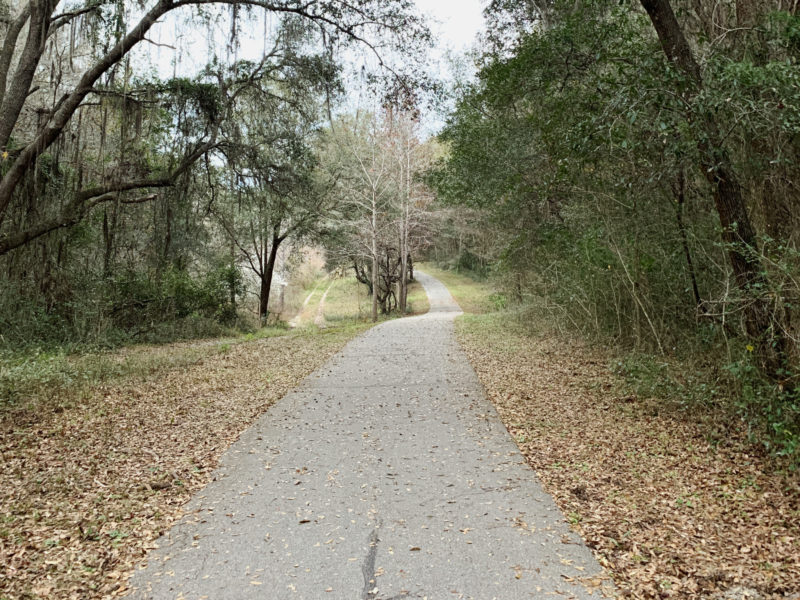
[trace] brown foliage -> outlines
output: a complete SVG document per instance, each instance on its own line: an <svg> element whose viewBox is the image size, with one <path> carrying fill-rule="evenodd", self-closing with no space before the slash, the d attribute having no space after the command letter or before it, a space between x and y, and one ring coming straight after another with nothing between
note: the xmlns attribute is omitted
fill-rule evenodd
<svg viewBox="0 0 800 600"><path fill-rule="evenodd" d="M207 483L220 455L254 419L345 344L361 328L350 328L343 331L312 335L301 333L220 347L221 352L212 352L187 368L176 368L145 377L101 385L83 397L61 406L44 402L0 414L0 597L17 600L43 597L81 600L124 595L127 573L166 528L180 516L180 508L195 490ZM180 353L185 344L151 350L160 353Z"/></svg>
<svg viewBox="0 0 800 600"><path fill-rule="evenodd" d="M460 323L460 338L487 392L523 453L576 531L581 534L616 581L623 598L716 598L726 592L739 599L747 589L764 598L791 598L800 588L800 489L797 475L782 473L747 442L744 430L731 430L725 442L714 445L696 416L667 410L662 403L619 393L621 386L608 367L609 357L582 345L546 336L531 337L508 332L508 324L495 319Z"/></svg>

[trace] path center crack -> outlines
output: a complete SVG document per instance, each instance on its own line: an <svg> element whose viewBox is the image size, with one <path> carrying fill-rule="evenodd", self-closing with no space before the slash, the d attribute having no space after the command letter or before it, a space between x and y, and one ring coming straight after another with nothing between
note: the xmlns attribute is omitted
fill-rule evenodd
<svg viewBox="0 0 800 600"><path fill-rule="evenodd" d="M371 592L375 587L375 566L379 541L378 533L381 526L380 520L370 535L368 542L368 551L362 566L362 572L364 579L364 586L362 594L362 600L370 600L375 597Z"/></svg>

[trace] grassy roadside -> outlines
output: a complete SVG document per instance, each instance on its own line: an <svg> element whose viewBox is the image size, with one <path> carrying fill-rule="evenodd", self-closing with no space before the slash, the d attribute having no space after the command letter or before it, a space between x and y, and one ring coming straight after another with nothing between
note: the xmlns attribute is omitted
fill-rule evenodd
<svg viewBox="0 0 800 600"><path fill-rule="evenodd" d="M367 288L353 277L346 277L335 280L331 286L325 301L323 313L326 321L330 324L336 324L354 320L353 306L357 306L357 315L356 320L366 320L370 318L371 312L371 299L367 292ZM407 315L414 315L423 314L429 310L429 303L423 287L419 282L414 281L409 284L407 303ZM379 315L379 320L393 319L401 315L394 313L390 315Z"/></svg>
<svg viewBox="0 0 800 600"><path fill-rule="evenodd" d="M708 423L655 398L641 398L629 392L621 378L612 371L612 354L549 333L546 324L521 326L517 314L489 311L491 289L467 277L425 269L442 279L468 314L457 321L457 334L491 399L519 447L573 527L583 537L615 580L624 598L786 598L800 590L800 489L797 474L784 472L748 442L744 431L733 428L723 442L709 434Z"/></svg>
<svg viewBox="0 0 800 600"><path fill-rule="evenodd" d="M158 345L144 344L124 347L110 351L87 351L74 354L63 349L51 351L32 351L21 353L0 353L0 412L20 410L34 410L41 404L51 405L55 402L63 408L86 395L93 386L120 379L153 375L163 371L191 366L218 352L219 347L229 346L258 339L286 335L285 327L269 327L256 332L233 337L187 341Z"/></svg>
<svg viewBox="0 0 800 600"><path fill-rule="evenodd" d="M316 316L319 303L326 290L331 283L326 276L315 280L309 289L303 291L305 304L297 307L296 315L291 319L295 326L303 326L313 324Z"/></svg>
<svg viewBox="0 0 800 600"><path fill-rule="evenodd" d="M218 337L189 339L158 344L145 343L100 350L69 347L46 349L33 348L15 352L0 349L0 418L6 411L33 410L41 404L51 409L55 402L63 409L87 394L97 385L136 377L151 376L179 368L189 367L217 354L219 349L267 338L284 336L290 333L285 323L280 323L248 333L239 333L233 330ZM295 289L292 294L310 297L308 310L314 310L327 284L325 277L310 281L308 287ZM349 305L343 308L352 312L340 325L347 328L358 323L354 307ZM303 301L294 299L299 308Z"/></svg>
<svg viewBox="0 0 800 600"><path fill-rule="evenodd" d="M354 277L347 277L334 280L325 299L323 314L328 324L332 325L356 318L360 320L368 320L370 313L370 299L368 295L366 286L359 284ZM355 315L352 307L356 307ZM316 303L313 310L317 310ZM325 289L329 288L326 284Z"/></svg>
<svg viewBox="0 0 800 600"><path fill-rule="evenodd" d="M207 481L221 454L260 414L370 324L353 320L323 330L272 328L253 336L151 347L134 347L103 355L33 357L26 363L2 367L5 384L20 374L13 403L5 403L0 412L0 599L26 600L36 598L90 599L124 595L127 574L157 537L179 516L182 504ZM45 364L48 372L36 372Z"/></svg>

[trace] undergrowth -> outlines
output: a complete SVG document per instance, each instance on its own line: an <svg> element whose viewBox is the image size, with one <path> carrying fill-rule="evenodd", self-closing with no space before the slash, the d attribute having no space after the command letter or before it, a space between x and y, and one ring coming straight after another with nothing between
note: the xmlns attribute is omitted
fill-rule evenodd
<svg viewBox="0 0 800 600"><path fill-rule="evenodd" d="M715 337L714 331L703 330L697 338L665 355L635 350L607 339L582 337L566 315L558 316L537 297L523 302L512 302L499 285L495 286L490 278L480 273L457 272L426 264L420 267L442 280L466 313L462 320L475 326L502 321L504 330L529 336L556 335L567 345L576 341L589 342L606 356L612 370L618 377L619 395L646 399L653 410L672 412L677 416L694 419L702 425L708 440L713 444L723 443L729 435L744 432L754 451L760 448L790 470L800 468L800 391L783 389L777 384L764 380L756 366L753 348L743 342ZM509 343L510 338L494 340L499 344Z"/></svg>
<svg viewBox="0 0 800 600"><path fill-rule="evenodd" d="M753 365L751 357L747 355L720 368L706 355L691 355L678 358L626 352L613 359L614 372L621 377L628 392L642 398L657 399L665 406L704 422L710 442L718 443L733 430L744 430L750 443L777 458L783 460L793 469L800 467L800 404L797 391L782 390L779 386L764 380Z"/></svg>

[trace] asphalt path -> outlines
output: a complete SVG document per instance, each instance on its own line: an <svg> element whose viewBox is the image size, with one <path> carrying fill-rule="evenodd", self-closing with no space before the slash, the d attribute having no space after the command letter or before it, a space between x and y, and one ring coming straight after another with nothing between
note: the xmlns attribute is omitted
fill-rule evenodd
<svg viewBox="0 0 800 600"><path fill-rule="evenodd" d="M453 336L453 320L461 311L445 287L437 280L419 271L415 274L428 293L432 309L426 315L384 322L361 335L267 412L225 454L212 482L185 506L186 516L163 537L130 582L135 599L280 600L284 599L325 600L459 599L598 598L584 583L602 570L578 536L569 531L562 515L519 452L485 395L479 381Z"/></svg>

